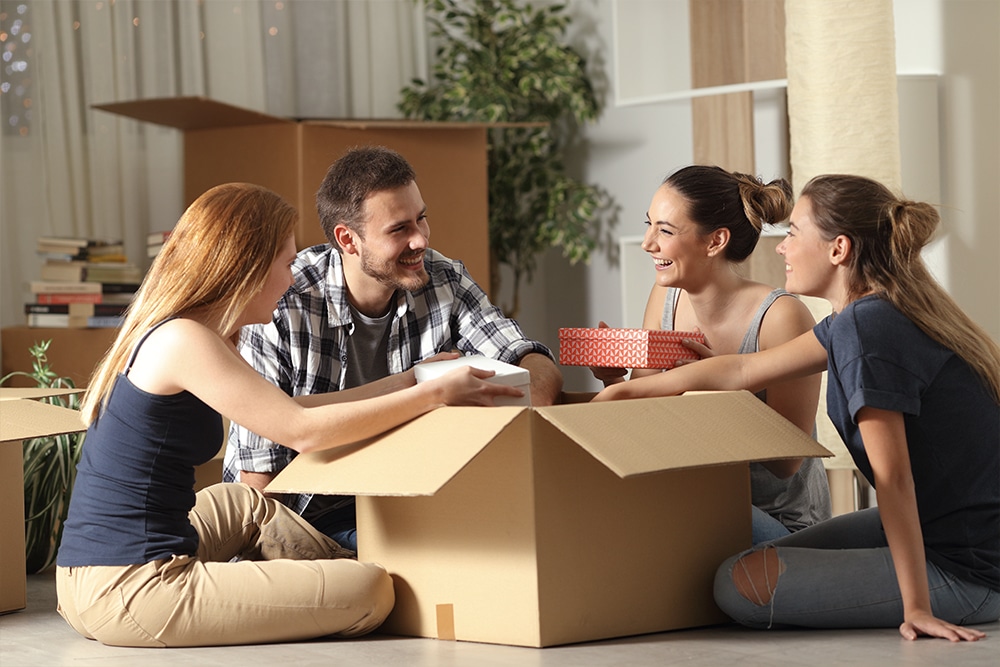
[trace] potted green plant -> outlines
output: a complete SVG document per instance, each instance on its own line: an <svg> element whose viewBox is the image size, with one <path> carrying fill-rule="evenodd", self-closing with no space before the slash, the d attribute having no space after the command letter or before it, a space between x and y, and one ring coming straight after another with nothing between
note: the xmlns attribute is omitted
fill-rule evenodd
<svg viewBox="0 0 1000 667"><path fill-rule="evenodd" d="M26 569L29 574L43 571L54 563L72 491L85 433L75 433L27 440L23 444L26 560ZM46 354L51 341L43 341L28 348L33 359L32 372L15 371L0 378L0 386L13 376L30 377L40 388L73 388L74 384L71 379L59 376L50 368ZM41 399L47 402L79 410L79 395L71 394Z"/></svg>
<svg viewBox="0 0 1000 667"><path fill-rule="evenodd" d="M564 160L566 148L579 124L596 118L600 107L587 73L585 59L563 41L569 20L562 5L533 6L512 0L425 0L432 36L438 43L431 82L416 79L403 90L399 109L410 119L492 122L499 125L489 129L489 232L491 259L491 294L499 295L501 262L513 271L513 301L503 309L511 316L518 315L521 280L531 280L540 252L558 246L571 263L588 260L598 241L602 211L609 210L609 198L600 188L580 182L568 174Z"/></svg>

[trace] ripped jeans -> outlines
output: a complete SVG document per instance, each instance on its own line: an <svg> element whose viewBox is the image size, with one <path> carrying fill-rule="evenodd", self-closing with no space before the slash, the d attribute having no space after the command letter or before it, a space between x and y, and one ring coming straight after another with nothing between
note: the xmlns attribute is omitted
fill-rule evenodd
<svg viewBox="0 0 1000 667"><path fill-rule="evenodd" d="M766 598L767 590L774 590L769 603L760 605L742 596L734 583L734 568L740 568L739 559L754 550L749 550L728 559L717 570L714 588L715 599L720 608L740 624L760 629L793 626L817 628L855 628L898 627L903 621L903 605L890 552L882 528L877 507L833 518L756 548L768 550L764 555L777 577L754 589ZM1000 593L986 586L962 580L927 561L927 570L933 614L940 619L960 625L991 622L1000 618Z"/></svg>

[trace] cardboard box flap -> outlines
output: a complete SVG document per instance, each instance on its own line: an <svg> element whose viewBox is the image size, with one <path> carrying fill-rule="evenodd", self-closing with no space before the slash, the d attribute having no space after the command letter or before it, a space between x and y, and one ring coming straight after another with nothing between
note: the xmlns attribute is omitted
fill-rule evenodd
<svg viewBox="0 0 1000 667"><path fill-rule="evenodd" d="M82 421L80 412L59 406L28 400L5 400L0 407L2 414L0 421L0 442L19 441L39 437L52 436L82 431L86 428Z"/></svg>
<svg viewBox="0 0 1000 667"><path fill-rule="evenodd" d="M545 407L537 410L542 416L620 477L624 478L663 470L718 465L739 461L755 461L802 457L827 457L831 453L748 391L737 391Z"/></svg>
<svg viewBox="0 0 1000 667"><path fill-rule="evenodd" d="M520 414L529 415L528 409L521 407L441 407L375 438L344 447L299 455L267 485L267 491L278 493L312 493L393 496L428 496L434 494L462 469Z"/></svg>
<svg viewBox="0 0 1000 667"><path fill-rule="evenodd" d="M192 130L223 127L232 127L279 123L291 123L291 120L274 116L202 97L185 97L157 98L93 105L93 108L129 117L135 119L184 130Z"/></svg>
<svg viewBox="0 0 1000 667"><path fill-rule="evenodd" d="M30 387L0 387L0 401L30 399L36 399L57 396L61 396L82 393L86 390L83 388L64 388Z"/></svg>
<svg viewBox="0 0 1000 667"><path fill-rule="evenodd" d="M481 129L504 128L542 128L551 124L547 122L532 121L524 122L492 122L470 121L442 121L386 118L382 119L340 119L318 118L299 118L298 121L304 124L318 126L329 126L362 130L407 129L419 128L424 129Z"/></svg>
<svg viewBox="0 0 1000 667"><path fill-rule="evenodd" d="M499 123L464 121L431 121L400 119L362 119L288 118L271 115L200 96L153 98L91 105L92 108L128 117L134 119L183 130L193 130L224 127L233 127L277 123L301 123L318 126L329 126L365 130L428 128L445 129L522 128L546 127L548 122L517 122Z"/></svg>

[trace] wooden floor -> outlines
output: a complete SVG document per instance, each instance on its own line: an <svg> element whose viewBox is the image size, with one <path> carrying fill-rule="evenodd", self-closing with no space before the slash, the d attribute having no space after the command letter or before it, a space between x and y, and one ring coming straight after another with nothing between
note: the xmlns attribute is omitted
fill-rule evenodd
<svg viewBox="0 0 1000 667"><path fill-rule="evenodd" d="M754 631L733 625L657 634L585 644L539 649L375 635L356 640L319 640L294 644L186 649L135 649L108 647L78 636L55 612L54 577L51 573L28 576L28 609L0 617L0 667L53 667L63 665L91 665L103 667L178 667L318 665L343 667L364 666L497 666L562 667L727 666L812 667L854 665L929 667L996 667L1000 662L1000 622L980 626L989 636L980 642L955 644L940 640L904 641L895 630L806 631L802 630Z"/></svg>

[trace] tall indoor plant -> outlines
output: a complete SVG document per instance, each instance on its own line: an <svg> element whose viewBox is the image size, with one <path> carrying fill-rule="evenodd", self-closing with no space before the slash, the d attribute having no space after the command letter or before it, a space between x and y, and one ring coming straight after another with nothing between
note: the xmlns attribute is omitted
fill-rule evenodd
<svg viewBox="0 0 1000 667"><path fill-rule="evenodd" d="M500 262L513 269L513 302L504 308L510 316L518 315L521 280L531 280L539 253L551 247L560 247L571 263L588 260L598 241L601 212L608 206L607 196L598 187L580 182L569 175L564 162L565 150L579 124L597 118L599 105L586 71L585 59L563 41L569 20L562 5L546 5L536 8L517 0L425 0L433 38L438 43L431 82L416 80L402 91L401 112L414 119L530 124L534 126L500 126L489 129L489 233L491 257L491 291L495 298L499 294Z"/></svg>
<svg viewBox="0 0 1000 667"><path fill-rule="evenodd" d="M25 440L23 444L26 560L26 570L29 574L43 571L54 563L67 513L85 433L83 432ZM0 384L6 383L11 377L20 376L32 379L39 387L56 389L75 387L71 378L59 377L49 366L46 354L51 341L42 341L29 348L33 363L31 372L15 371L0 378ZM79 395L45 397L43 401L74 409L79 409Z"/></svg>

